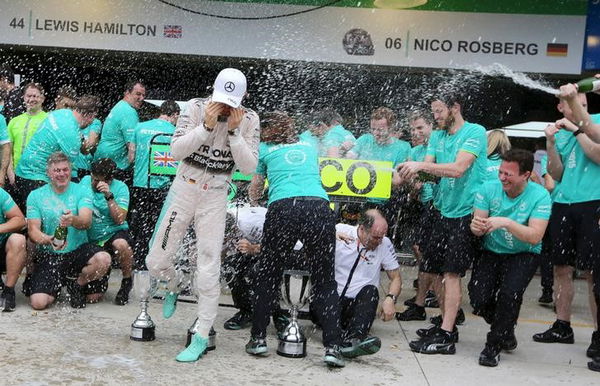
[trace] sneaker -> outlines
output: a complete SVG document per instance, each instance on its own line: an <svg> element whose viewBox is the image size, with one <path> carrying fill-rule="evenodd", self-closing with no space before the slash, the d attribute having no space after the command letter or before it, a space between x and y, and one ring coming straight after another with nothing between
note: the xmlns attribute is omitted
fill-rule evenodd
<svg viewBox="0 0 600 386"><path fill-rule="evenodd" d="M169 319L175 312L177 304L178 293L170 292L168 292L165 297L163 304L163 316L165 319Z"/></svg>
<svg viewBox="0 0 600 386"><path fill-rule="evenodd" d="M426 297L424 303L424 307L429 308L439 308L439 304L437 300L437 298L434 292L430 290L428 291L427 292ZM405 300L404 305L409 307L415 305L416 305L416 295L411 298Z"/></svg>
<svg viewBox="0 0 600 386"><path fill-rule="evenodd" d="M367 337L364 339L353 338L343 343L340 349L341 354L345 357L349 358L353 358L364 355L370 355L375 353L379 351L381 347L381 340L377 337Z"/></svg>
<svg viewBox="0 0 600 386"><path fill-rule="evenodd" d="M132 278L123 278L121 284L121 286L115 298L114 303L117 305L124 305L128 303L129 295L130 292L132 288Z"/></svg>
<svg viewBox="0 0 600 386"><path fill-rule="evenodd" d="M417 320L421 321L426 320L426 315L425 308L414 304L408 307L405 311L400 313L398 311L396 314L396 319L400 321L412 321Z"/></svg>
<svg viewBox="0 0 600 386"><path fill-rule="evenodd" d="M282 314L277 314L279 315L273 315L273 322L277 332L278 336L280 336L285 330L289 323L289 319L287 316Z"/></svg>
<svg viewBox="0 0 600 386"><path fill-rule="evenodd" d="M207 348L208 342L208 338L201 337L198 333L193 335L191 343L180 353L176 356L176 361L181 362L194 362L200 359L205 352Z"/></svg>
<svg viewBox="0 0 600 386"><path fill-rule="evenodd" d="M338 367L340 368L345 366L345 362L339 347L337 346L327 347L325 353L323 360L327 366L332 367Z"/></svg>
<svg viewBox="0 0 600 386"><path fill-rule="evenodd" d="M600 357L596 357L593 361L588 362L588 369L591 369L589 370L600 372Z"/></svg>
<svg viewBox="0 0 600 386"><path fill-rule="evenodd" d="M227 320L224 324L224 329L229 330L240 330L245 328L251 325L252 321L252 317L248 312L238 311L234 316Z"/></svg>
<svg viewBox="0 0 600 386"><path fill-rule="evenodd" d="M77 279L72 279L67 281L67 290L69 294L70 298L70 304L72 308L81 309L86 307L86 298L83 290L83 286L82 286L77 283Z"/></svg>
<svg viewBox="0 0 600 386"><path fill-rule="evenodd" d="M31 274L27 274L22 284L22 292L26 297L30 297L30 296L32 292L32 276Z"/></svg>
<svg viewBox="0 0 600 386"><path fill-rule="evenodd" d="M500 356L501 349L500 346L486 343L484 350L480 353L479 360L479 365L484 366L491 367L495 367L498 365Z"/></svg>
<svg viewBox="0 0 600 386"><path fill-rule="evenodd" d="M455 324L458 325L463 325L465 321L465 316L464 311L460 308L457 314ZM430 318L430 323L435 324L433 325L441 326L443 320L441 314Z"/></svg>
<svg viewBox="0 0 600 386"><path fill-rule="evenodd" d="M15 293L14 288L4 287L4 288L1 295L4 301L4 305L3 312L13 312L16 307Z"/></svg>
<svg viewBox="0 0 600 386"><path fill-rule="evenodd" d="M544 332L533 335L533 340L537 342L544 343L557 343L574 344L574 334L572 328L564 325L558 321L556 321L551 328Z"/></svg>
<svg viewBox="0 0 600 386"><path fill-rule="evenodd" d="M600 356L600 330L595 330L592 335L591 342L586 352L587 357L591 358L595 358L599 356Z"/></svg>
<svg viewBox="0 0 600 386"><path fill-rule="evenodd" d="M435 332L431 335L411 342L408 344L412 351L425 354L437 354L452 355L456 353L455 343L458 339L458 333L456 329L452 333L436 328Z"/></svg>
<svg viewBox="0 0 600 386"><path fill-rule="evenodd" d="M413 287L414 289L418 289L419 284L419 280L417 279L416 278L413 282Z"/></svg>
<svg viewBox="0 0 600 386"><path fill-rule="evenodd" d="M553 294L552 290L546 291L548 290L543 290L542 294L538 300L539 303L547 305L553 303Z"/></svg>
<svg viewBox="0 0 600 386"><path fill-rule="evenodd" d="M246 345L245 347L245 351L249 354L259 356L257 355L262 355L266 354L268 350L266 341L264 338L252 337L251 337L249 341Z"/></svg>
<svg viewBox="0 0 600 386"><path fill-rule="evenodd" d="M416 332L417 335L422 338L425 338L433 336L439 330L441 330L440 326L433 325L427 328L418 329ZM458 331L455 327L455 331L453 332L453 336L455 339L456 344L459 340L459 336Z"/></svg>
<svg viewBox="0 0 600 386"><path fill-rule="evenodd" d="M511 336L504 339L500 344L500 348L505 351L509 352L514 350L517 348L518 344L517 340L514 334L511 335Z"/></svg>

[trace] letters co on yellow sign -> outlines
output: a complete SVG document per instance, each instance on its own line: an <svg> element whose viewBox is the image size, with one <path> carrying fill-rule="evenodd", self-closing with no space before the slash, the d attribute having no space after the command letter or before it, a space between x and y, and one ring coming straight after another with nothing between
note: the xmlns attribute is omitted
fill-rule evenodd
<svg viewBox="0 0 600 386"><path fill-rule="evenodd" d="M328 195L333 196L349 196L371 198L389 198L391 194L391 187L393 166L391 162L385 161L356 160L333 158L319 158L320 172L322 184Z"/></svg>

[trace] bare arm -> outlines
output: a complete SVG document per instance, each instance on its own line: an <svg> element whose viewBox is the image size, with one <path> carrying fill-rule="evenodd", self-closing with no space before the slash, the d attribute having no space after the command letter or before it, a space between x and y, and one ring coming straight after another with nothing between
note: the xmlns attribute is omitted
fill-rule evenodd
<svg viewBox="0 0 600 386"><path fill-rule="evenodd" d="M441 177L460 178L473 163L477 157L473 154L465 151L460 151L457 156L455 162L441 164L430 162L431 156L427 156L424 162L420 162L410 161L399 164L397 169L400 175L403 179L408 179L414 177L418 171L423 171Z"/></svg>
<svg viewBox="0 0 600 386"><path fill-rule="evenodd" d="M524 242L535 245L541 241L544 235L549 220L544 220L536 218L530 218L527 225L520 224L507 217L492 217L488 219L489 228L488 233L500 228L504 228L518 239Z"/></svg>
<svg viewBox="0 0 600 386"><path fill-rule="evenodd" d="M574 122L593 142L600 143L600 125L592 123L591 117L586 108L581 103L578 97L578 93L577 86L573 84L568 84L560 87L560 92L559 97L566 100L573 114L573 118Z"/></svg>
<svg viewBox="0 0 600 386"><path fill-rule="evenodd" d="M132 164L134 162L135 158L136 147L135 143L130 143L132 142L128 143L128 159L130 164Z"/></svg>
<svg viewBox="0 0 600 386"><path fill-rule="evenodd" d="M27 223L28 225L28 238L36 244L41 245L48 245L52 243L53 236L45 234L41 230L41 219L28 219Z"/></svg>
<svg viewBox="0 0 600 386"><path fill-rule="evenodd" d="M390 285L388 291L388 293L393 295L397 297L400 293L402 284L401 277L399 269L393 270L386 270L386 274L390 280ZM395 305L392 298L386 296L383 302L382 307L382 318L385 322L393 319L395 315Z"/></svg>
<svg viewBox="0 0 600 386"><path fill-rule="evenodd" d="M10 141L6 143L1 145L2 157L0 161L0 187L4 186L8 170L11 160L11 152L12 150Z"/></svg>
<svg viewBox="0 0 600 386"><path fill-rule="evenodd" d="M17 205L15 205L8 211L4 214L7 221L0 225L0 233L10 233L19 231L25 228L26 224L25 218L23 214Z"/></svg>
<svg viewBox="0 0 600 386"><path fill-rule="evenodd" d="M555 135L559 129L554 125L548 125L545 130L546 140L546 147L548 160L547 167L547 171L554 180L560 182L562 179L563 169L564 171L562 161L559 155L555 146Z"/></svg>
<svg viewBox="0 0 600 386"><path fill-rule="evenodd" d="M81 153L84 154L89 154L93 152L96 148L98 144L99 140L99 136L97 132L91 131L90 131L87 139L84 139L83 144L82 142Z"/></svg>
<svg viewBox="0 0 600 386"><path fill-rule="evenodd" d="M481 237L486 233L487 229L487 218L489 217L489 213L487 210L475 209L473 218L470 224L470 228L472 233L476 236Z"/></svg>
<svg viewBox="0 0 600 386"><path fill-rule="evenodd" d="M72 221L70 225L77 229L82 230L89 229L91 225L92 221L92 210L88 208L84 207L79 209L78 216L72 215Z"/></svg>
<svg viewBox="0 0 600 386"><path fill-rule="evenodd" d="M583 133L577 135L576 138L584 153L587 157L597 164L600 164L600 144L595 142L590 139L587 134ZM557 127L568 131L572 133L576 132L579 128L573 123L565 118L564 118L554 123Z"/></svg>
<svg viewBox="0 0 600 386"><path fill-rule="evenodd" d="M248 189L249 198L251 203L255 203L259 200L262 195L264 190L265 180L265 176L258 174L254 174L251 181L250 185Z"/></svg>

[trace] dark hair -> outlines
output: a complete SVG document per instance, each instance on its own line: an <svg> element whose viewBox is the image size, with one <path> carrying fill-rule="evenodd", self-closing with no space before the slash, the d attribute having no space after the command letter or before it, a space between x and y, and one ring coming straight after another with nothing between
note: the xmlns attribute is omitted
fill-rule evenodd
<svg viewBox="0 0 600 386"><path fill-rule="evenodd" d="M135 86L139 84L141 86L145 88L145 87L144 83L140 80L139 79L137 80L132 80L128 81L125 85L125 92L132 92Z"/></svg>
<svg viewBox="0 0 600 386"><path fill-rule="evenodd" d="M52 153L47 160L47 168L51 167L50 166L50 165L62 162L68 162L70 166L71 164L70 160L67 156L67 155L60 151L55 151L57 152Z"/></svg>
<svg viewBox="0 0 600 386"><path fill-rule="evenodd" d="M360 213L359 217L357 221L358 225L362 225L366 231L369 231L375 223L376 217L373 213L377 213L379 216L383 217L383 216L379 210L375 209L369 209Z"/></svg>
<svg viewBox="0 0 600 386"><path fill-rule="evenodd" d="M82 114L96 114L99 110L101 105L100 100L98 97L91 95L84 95L75 103L74 110L75 110Z"/></svg>
<svg viewBox="0 0 600 386"><path fill-rule="evenodd" d="M0 90L0 101L5 101L8 95L8 92L5 90Z"/></svg>
<svg viewBox="0 0 600 386"><path fill-rule="evenodd" d="M78 99L77 98L77 94L75 90L72 86L68 85L63 85L58 89L57 93L57 97L68 98L74 100Z"/></svg>
<svg viewBox="0 0 600 386"><path fill-rule="evenodd" d="M298 142L298 134L295 128L295 122L287 113L278 111L264 113L261 120L261 125L260 140L263 142L275 144L290 143Z"/></svg>
<svg viewBox="0 0 600 386"><path fill-rule="evenodd" d="M4 78L10 83L14 83L14 75L15 75L13 71L10 67L6 66L0 66L0 79Z"/></svg>
<svg viewBox="0 0 600 386"><path fill-rule="evenodd" d="M343 124L343 120L339 113L334 110L335 109L327 108L316 113L314 119L313 123L322 123L330 127L333 123Z"/></svg>
<svg viewBox="0 0 600 386"><path fill-rule="evenodd" d="M415 121L419 119L423 119L427 124L432 124L433 122L430 112L426 112L423 110L414 110L409 113L409 118L408 116L409 123Z"/></svg>
<svg viewBox="0 0 600 386"><path fill-rule="evenodd" d="M511 149L501 155L501 160L508 162L514 162L518 163L519 167L519 173L523 174L526 172L530 172L533 170L534 162L534 158L533 154L529 151L521 149Z"/></svg>
<svg viewBox="0 0 600 386"><path fill-rule="evenodd" d="M92 163L91 168L91 174L95 176L101 176L108 180L112 180L114 173L116 169L116 164L112 159L108 158L102 158Z"/></svg>
<svg viewBox="0 0 600 386"><path fill-rule="evenodd" d="M44 89L41 85L41 84L33 82L29 82L31 83L27 83L23 88L23 96L27 89L32 88L36 89L41 93L39 94L44 95Z"/></svg>
<svg viewBox="0 0 600 386"><path fill-rule="evenodd" d="M166 100L161 104L160 109L160 113L163 115L171 116L175 114L180 113L180 108L178 104L173 100Z"/></svg>

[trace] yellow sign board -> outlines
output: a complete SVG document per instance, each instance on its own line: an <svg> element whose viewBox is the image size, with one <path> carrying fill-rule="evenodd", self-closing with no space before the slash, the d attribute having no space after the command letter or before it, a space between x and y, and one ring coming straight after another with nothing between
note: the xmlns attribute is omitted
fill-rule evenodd
<svg viewBox="0 0 600 386"><path fill-rule="evenodd" d="M355 160L334 158L319 158L320 172L322 184L328 195L361 197L370 198L389 198L391 194L391 187L393 166L392 162L388 161Z"/></svg>

